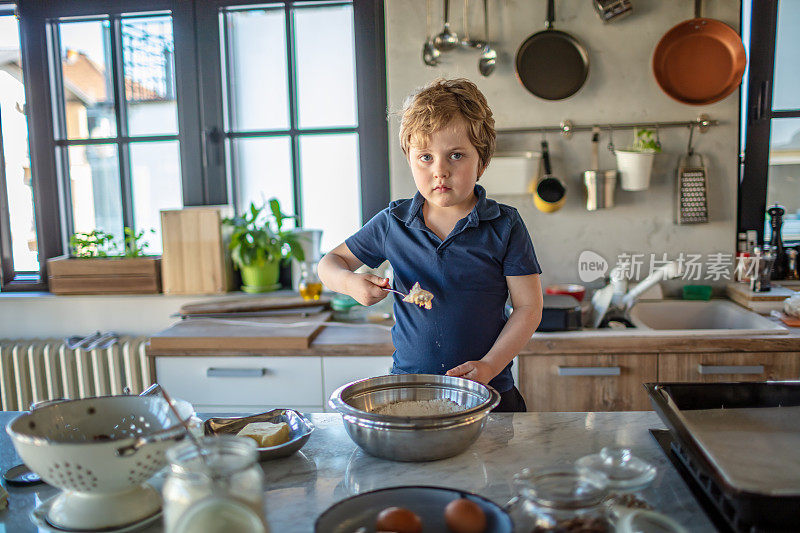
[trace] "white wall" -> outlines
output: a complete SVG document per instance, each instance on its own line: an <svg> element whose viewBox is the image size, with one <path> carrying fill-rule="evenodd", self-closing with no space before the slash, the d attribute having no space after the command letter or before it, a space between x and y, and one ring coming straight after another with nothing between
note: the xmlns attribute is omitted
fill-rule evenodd
<svg viewBox="0 0 800 533"><path fill-rule="evenodd" d="M97 331L114 331L122 335L150 335L167 328L180 319L169 316L178 311L183 304L213 298L207 295L194 296L150 295L108 295L58 296L47 293L3 293L0 297L0 339L57 338L75 335L88 335Z"/></svg>
<svg viewBox="0 0 800 533"><path fill-rule="evenodd" d="M568 141L555 134L548 135L556 173L567 181L568 195L565 206L553 215L537 212L529 195L496 198L519 209L531 234L543 271L543 283L578 280L577 259L581 250L594 250L613 263L621 252L677 254L682 251L687 253L734 252L736 238L738 91L716 104L695 107L674 101L659 89L651 72L651 55L659 39L670 27L693 16L693 3L636 0L631 16L604 26L587 0L558 0L555 28L574 34L589 50L591 65L587 83L575 96L560 102L546 102L528 93L515 78L513 60L517 49L527 36L544 28L547 2L524 0L490 0L490 37L500 52L499 64L491 77L483 78L477 72L478 52L458 50L442 55L442 65L433 68L423 65L420 55L426 32L425 0L393 0L385 4L389 111L400 111L404 98L414 89L437 77L470 77L484 93L495 114L497 128L531 127L558 124L566 118L577 124L616 122L692 120L703 112L724 123L703 135L695 135L695 149L704 155L710 178L710 224L678 227L672 223L674 178L678 155L686 150L688 135L685 129L661 130L660 135L665 152L657 157L652 188L643 192L616 191L616 206L608 211L586 212L581 172L590 166L590 134L577 133ZM416 191L398 141L399 117L390 117L391 198L409 197ZM710 0L703 2L704 16L720 19L739 31L739 2ZM498 138L498 148L538 150L541 134L506 135ZM470 2L472 37L482 36L482 2ZM451 28L460 33L463 3L451 2ZM441 3L433 2L434 34L441 30ZM610 168L615 162L606 149L601 150L601 167ZM617 147L630 142L631 130L615 134ZM604 135L601 148L609 141Z"/></svg>

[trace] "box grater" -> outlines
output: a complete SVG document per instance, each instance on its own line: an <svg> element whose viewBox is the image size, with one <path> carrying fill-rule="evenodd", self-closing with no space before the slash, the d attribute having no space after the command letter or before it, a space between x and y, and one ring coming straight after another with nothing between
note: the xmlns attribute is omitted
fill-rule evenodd
<svg viewBox="0 0 800 533"><path fill-rule="evenodd" d="M707 174L703 158L698 154L690 153L680 158L678 169L676 200L676 224L687 224L708 223L707 178ZM693 155L699 159L700 166L690 166Z"/></svg>

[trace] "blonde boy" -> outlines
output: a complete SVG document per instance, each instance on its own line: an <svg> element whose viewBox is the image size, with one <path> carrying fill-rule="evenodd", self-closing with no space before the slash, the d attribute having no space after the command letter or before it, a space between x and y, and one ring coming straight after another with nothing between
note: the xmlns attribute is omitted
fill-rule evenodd
<svg viewBox="0 0 800 533"><path fill-rule="evenodd" d="M490 162L495 146L494 120L484 95L467 79L436 80L408 98L401 120L400 141L418 190L414 198L395 201L322 259L318 267L321 280L332 290L350 295L364 305L373 305L387 296L388 278L352 272L363 264L374 268L388 259L394 271L394 289L407 294L416 281L435 296L430 310L395 299L392 336L395 349L393 373L432 373L463 377L494 386L502 395L497 411L525 411L525 402L513 382L510 364L540 324L542 301L539 266L527 230L516 209L486 198L485 190L476 183ZM514 311L507 318L504 305L510 293Z"/></svg>

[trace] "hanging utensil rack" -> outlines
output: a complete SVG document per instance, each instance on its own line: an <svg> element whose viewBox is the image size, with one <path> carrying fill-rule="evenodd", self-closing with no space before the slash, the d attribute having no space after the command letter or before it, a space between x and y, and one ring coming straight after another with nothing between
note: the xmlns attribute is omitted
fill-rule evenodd
<svg viewBox="0 0 800 533"><path fill-rule="evenodd" d="M569 120L563 120L559 126L545 126L518 128L504 128L496 130L498 134L550 133L557 132L569 140L574 132L591 131L596 128L603 130L619 130L643 128L651 128L658 129L682 127L687 128L697 128L700 133L706 133L711 127L721 124L718 120L712 119L706 114L702 114L692 121L658 121L627 123L611 123L584 125L575 125Z"/></svg>

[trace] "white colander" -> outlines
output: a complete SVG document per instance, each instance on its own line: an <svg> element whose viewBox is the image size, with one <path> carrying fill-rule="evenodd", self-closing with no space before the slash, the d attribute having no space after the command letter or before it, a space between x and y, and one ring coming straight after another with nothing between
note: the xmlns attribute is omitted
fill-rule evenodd
<svg viewBox="0 0 800 533"><path fill-rule="evenodd" d="M155 514L160 508L160 496L151 486L142 484L166 464L165 451L186 434L162 397L110 396L69 401L48 405L20 415L9 423L7 430L22 461L50 485L63 489L53 502L46 518L54 525L68 529L99 529L129 524ZM187 420L193 413L191 405L177 399L175 406L182 419Z"/></svg>

